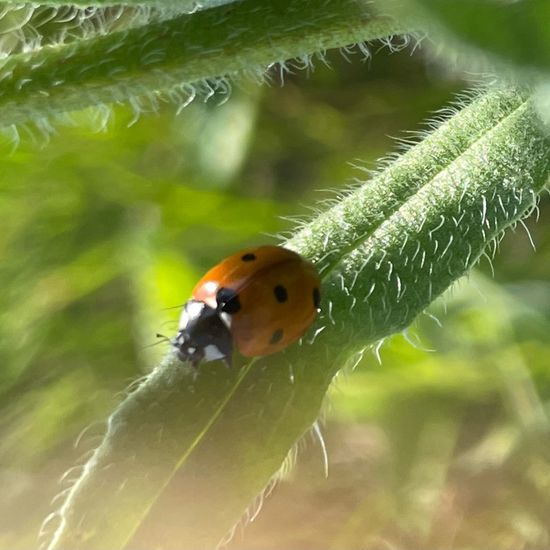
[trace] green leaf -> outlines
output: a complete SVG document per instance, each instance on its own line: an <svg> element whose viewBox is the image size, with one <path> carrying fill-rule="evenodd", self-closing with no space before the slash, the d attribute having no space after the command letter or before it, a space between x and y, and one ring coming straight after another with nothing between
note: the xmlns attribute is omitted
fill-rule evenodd
<svg viewBox="0 0 550 550"><path fill-rule="evenodd" d="M275 477L289 451L317 418L327 389L335 374L377 340L407 327L426 306L473 266L489 244L536 206L537 195L548 178L550 143L541 130L530 99L519 90L493 90L479 97L368 181L300 231L287 244L315 262L323 274L323 314L301 345L291 346L286 352L248 362L230 372L215 363L204 364L195 378L191 368L178 362L171 354L125 399L109 419L107 433L60 509L46 526L49 550L145 548L211 549L231 530L245 510ZM163 540L166 522L179 526L181 534L176 540ZM179 478L177 493L169 487L175 475Z"/></svg>
<svg viewBox="0 0 550 550"><path fill-rule="evenodd" d="M436 46L445 49L456 46L462 57L462 65L471 68L471 62L483 62L487 54L494 61L510 63L521 69L534 69L548 71L550 67L550 3L546 0L462 0L458 1L440 0L391 0L391 2L380 2L380 9L387 10L388 6L406 20L415 21L420 28L428 28L436 41Z"/></svg>
<svg viewBox="0 0 550 550"><path fill-rule="evenodd" d="M183 106L202 90L211 96L217 89L228 92L223 78L231 76L262 78L266 69L273 64L298 57L306 64L309 56L317 52L390 36L402 29L387 17L374 17L363 5L352 0L339 0L329 3L323 0L280 0L276 2L259 4L254 0L240 2L175 17L171 19L84 40L78 40L62 46L49 47L8 57L0 68L0 126L17 125L30 120L47 129L47 117L100 104L129 101L138 112L154 108L159 99L159 92L166 92L162 98Z"/></svg>

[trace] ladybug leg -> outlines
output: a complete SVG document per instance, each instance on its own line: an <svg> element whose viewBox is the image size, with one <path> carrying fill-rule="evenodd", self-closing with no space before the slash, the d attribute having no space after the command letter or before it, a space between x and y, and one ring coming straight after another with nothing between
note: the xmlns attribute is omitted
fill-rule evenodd
<svg viewBox="0 0 550 550"><path fill-rule="evenodd" d="M229 331L223 325L223 327L216 336L216 347L221 359L224 363L227 368L232 368L233 364L233 339Z"/></svg>
<svg viewBox="0 0 550 550"><path fill-rule="evenodd" d="M198 372L200 363L202 361L202 357L194 357L188 361L190 362L190 363L193 369L197 372Z"/></svg>
<svg viewBox="0 0 550 550"><path fill-rule="evenodd" d="M199 365L203 361L205 357L204 350L199 347L187 347L187 354L186 359L191 365L195 371L198 371Z"/></svg>

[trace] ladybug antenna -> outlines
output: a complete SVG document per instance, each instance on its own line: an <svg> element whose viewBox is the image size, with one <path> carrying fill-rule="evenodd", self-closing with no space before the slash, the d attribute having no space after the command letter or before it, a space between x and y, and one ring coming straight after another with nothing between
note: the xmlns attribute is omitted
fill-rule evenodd
<svg viewBox="0 0 550 550"><path fill-rule="evenodd" d="M166 342L171 343L171 339L161 334L157 333L155 337L161 340L158 340L158 341L148 345L143 346L141 349L146 349L160 344Z"/></svg>
<svg viewBox="0 0 550 550"><path fill-rule="evenodd" d="M163 307L161 311L165 311L169 310L182 308L185 304L182 304L178 305L164 308Z"/></svg>

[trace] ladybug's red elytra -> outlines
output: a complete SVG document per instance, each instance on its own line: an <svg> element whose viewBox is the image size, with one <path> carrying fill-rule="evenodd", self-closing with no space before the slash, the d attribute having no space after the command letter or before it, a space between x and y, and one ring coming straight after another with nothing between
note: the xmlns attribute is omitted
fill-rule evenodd
<svg viewBox="0 0 550 550"><path fill-rule="evenodd" d="M320 303L320 279L314 267L297 253L282 247L266 245L243 250L228 257L207 272L194 288L191 299L184 305L180 318L178 332L172 343L181 361L188 361L196 368L201 361L223 360L227 366L231 366L234 346L242 355L249 357L269 355L283 349L303 335L318 314Z"/></svg>

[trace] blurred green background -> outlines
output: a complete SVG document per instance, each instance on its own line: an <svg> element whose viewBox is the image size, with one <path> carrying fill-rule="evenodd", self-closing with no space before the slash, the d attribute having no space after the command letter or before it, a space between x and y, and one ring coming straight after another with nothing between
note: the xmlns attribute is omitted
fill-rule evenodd
<svg viewBox="0 0 550 550"><path fill-rule="evenodd" d="M391 137L419 129L430 113L445 106L467 84L407 50L393 55L382 49L371 61L351 54L351 64L338 53L329 54L330 69L318 61L314 71L288 74L282 87L275 72L271 86L235 85L229 100L219 93L206 103L196 102L177 115L169 104L136 120L129 108L116 107L104 132L99 132L101 112L75 113L73 127L58 127L48 141L36 131L22 132L22 144L11 153L9 139L3 144L0 183L0 365L0 548L19 550L34 548L40 523L53 508L49 502L71 482L71 467L90 455L106 418L132 382L149 371L166 350L166 344L154 345L156 331L171 336L175 332L178 309L203 271L228 253L250 244L274 242L294 226L286 217L307 217L333 193L367 176L350 164L374 168L377 160L396 148ZM535 254L523 227L505 237L493 262L495 277L488 261L439 301L408 332L385 341L378 354L369 352L334 383L320 425L329 458L326 466L319 438L312 434L299 447L297 465L263 504L263 510L246 529L238 529L228 548L246 550L425 548L550 548L550 425L549 420L550 236L548 199L542 198L540 221L527 221L538 250Z"/></svg>

